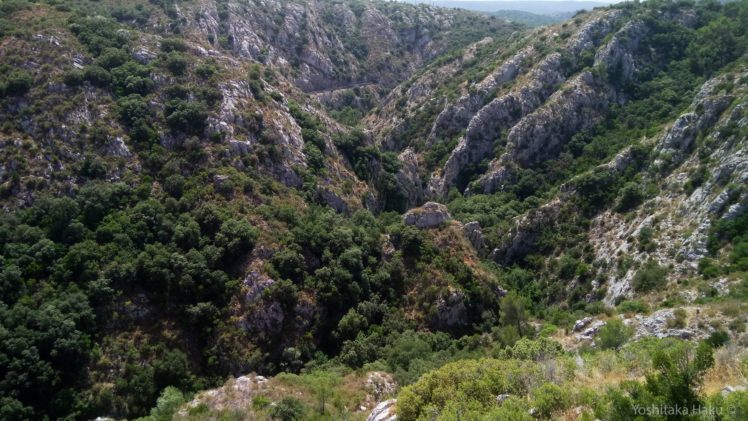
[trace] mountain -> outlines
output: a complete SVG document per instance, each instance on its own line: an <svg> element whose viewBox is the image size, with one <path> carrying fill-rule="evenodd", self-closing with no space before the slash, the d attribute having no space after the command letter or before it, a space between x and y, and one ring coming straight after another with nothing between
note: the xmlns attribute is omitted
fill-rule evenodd
<svg viewBox="0 0 748 421"><path fill-rule="evenodd" d="M547 1L536 1L532 0L524 1L508 1L501 0L497 1L483 0L471 1L467 0L423 1L415 1L406 2L418 4L426 4L434 6L483 12L494 12L500 10L514 10L543 15L552 15L564 13L573 13L583 9L589 10L599 7L604 7L616 2L610 1L601 2L591 1L578 1L574 0L566 1L557 1L553 0Z"/></svg>
<svg viewBox="0 0 748 421"><path fill-rule="evenodd" d="M547 25L564 21L572 17L574 13L570 12L562 12L551 15L543 15L517 10L500 10L489 13L493 16L533 27Z"/></svg>
<svg viewBox="0 0 748 421"><path fill-rule="evenodd" d="M748 406L744 376L746 349L748 162L748 62L746 58L748 2L622 3L577 13L569 20L533 29L480 13L419 4L349 0L51 1L12 0L0 4L0 202L0 394L2 419L393 419L624 419L635 419L638 409L708 407L738 421Z"/></svg>

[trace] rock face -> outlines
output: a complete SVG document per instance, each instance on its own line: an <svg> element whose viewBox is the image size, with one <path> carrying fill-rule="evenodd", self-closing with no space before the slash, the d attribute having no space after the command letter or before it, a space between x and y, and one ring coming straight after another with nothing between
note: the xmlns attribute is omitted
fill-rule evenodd
<svg viewBox="0 0 748 421"><path fill-rule="evenodd" d="M513 228L506 234L502 243L492 251L489 257L495 261L503 263L509 263L518 257L534 252L535 246L535 241L545 228L552 224L561 210L562 202L557 199L547 204L528 214L516 219Z"/></svg>
<svg viewBox="0 0 748 421"><path fill-rule="evenodd" d="M673 163L680 163L696 138L700 130L714 124L733 99L732 95L718 92L717 86L723 79L716 78L706 82L701 88L692 103L692 107L700 112L687 112L679 117L657 147L659 151L672 154Z"/></svg>
<svg viewBox="0 0 748 421"><path fill-rule="evenodd" d="M667 272L668 279L680 279L695 273L698 260L708 255L707 240L714 219L731 220L748 211L748 192L744 189L748 180L748 157L744 139L734 130L727 129L748 126L748 117L744 116L748 105L744 92L748 89L743 82L734 83L741 76L717 77L705 82L694 98L689 111L680 116L660 139L654 139L655 158L652 165L655 172L651 181L670 193L658 195L641 205L647 212L638 212L625 219L619 212L605 211L593 217L590 224L589 237L595 256L595 261L607 278L605 283L595 283L594 288L606 288L606 305L613 305L617 296L633 297L631 283L640 265L649 260L655 260L660 266L670 268ZM572 182L561 186L559 196L549 203L516 218L513 227L500 235L499 246L491 252L490 258L505 264L534 251L534 242L545 228L553 226L560 213L578 195ZM647 160L640 152L627 147L607 163L599 166L595 171L610 171L620 173ZM510 169L497 160L478 182L484 192L489 192L512 180ZM690 174L704 166L704 157L709 156L708 179L689 193L684 188ZM638 247L636 240L644 228L655 233L655 249L648 250ZM700 152L701 157L694 153L694 145L700 132L712 147ZM620 269L619 263L624 255L634 263L627 269ZM691 337L688 331L667 333L672 336ZM526 137L532 144L543 135ZM515 153L514 164L519 164L519 155ZM552 106L546 104L533 114ZM723 89L729 83L733 88ZM526 157L533 160L533 153Z"/></svg>
<svg viewBox="0 0 748 421"><path fill-rule="evenodd" d="M567 82L562 54L558 52L547 55L528 72L525 82L507 93L491 100L488 95L504 82L513 80L519 76L523 63L528 62L536 53L531 47L519 52L476 86L476 92L462 97L455 104L447 106L437 118L428 137L427 144L444 141L464 128L464 132L442 169L435 172L428 183L428 197L443 198L465 169L493 157L496 146L505 146L507 152L492 163L491 170L478 180L479 191L490 194L511 179L511 171L505 166L510 162L528 166L558 154L561 146L579 131L596 123L604 114L609 103L616 99L614 92L607 87L604 81L598 80L589 72L584 72ZM621 14L612 10L580 28L567 42L563 54L575 57L599 44L604 37L613 30L613 23ZM617 41L616 46L610 46L608 55L618 54L624 56L639 43ZM620 59L617 55L608 61Z"/></svg>
<svg viewBox="0 0 748 421"><path fill-rule="evenodd" d="M606 325L606 322L600 321L598 320L591 324L588 328L584 329L584 331L579 334L575 335L576 340L593 340L600 328Z"/></svg>
<svg viewBox="0 0 748 421"><path fill-rule="evenodd" d="M522 64L527 61L533 50L530 46L520 51L512 58L503 64L478 84L477 92L462 97L454 104L448 105L437 117L432 127L426 144L430 146L437 142L444 140L459 127L465 127L476 113L480 109L490 93L500 85L515 79L520 72Z"/></svg>
<svg viewBox="0 0 748 421"><path fill-rule="evenodd" d="M365 83L375 83L386 88L392 88L430 60L445 50L450 31L465 12L454 12L426 6L400 5L399 14L378 4L364 3L362 8L353 8L349 3L337 3L315 0L251 0L246 2L228 1L226 10L219 13L215 2L201 2L191 7L186 5L180 6L179 14L190 23L191 35L201 38L205 44L215 44L220 38L223 27L229 46L237 55L280 67L294 67L294 85L308 92L339 89ZM489 25L499 27L507 24L486 18ZM361 41L351 49L351 37ZM434 37L435 32L446 36Z"/></svg>
<svg viewBox="0 0 748 421"><path fill-rule="evenodd" d="M381 397L395 394L397 390L397 385L393 379L391 374L384 372L372 372L367 377L366 385L371 389L375 397L379 398Z"/></svg>
<svg viewBox="0 0 748 421"><path fill-rule="evenodd" d="M434 174L429 183L429 194L436 198L444 196L452 184L466 166L478 163L490 156L494 142L503 132L511 127L522 117L536 108L552 92L553 86L563 81L563 75L559 74L560 62L560 54L556 53L551 55L542 61L531 73L531 84L522 88L519 92L508 94L493 100L479 110L470 121L463 136L459 139L458 144L448 159L441 175Z"/></svg>
<svg viewBox="0 0 748 421"><path fill-rule="evenodd" d="M178 413L183 416L188 416L190 409L202 404L214 411L233 408L245 408L251 405L253 397L264 395L269 390L268 380L263 376L251 374L250 375L242 376L229 380L221 387L205 391L198 394L192 401L187 403Z"/></svg>
<svg viewBox="0 0 748 421"><path fill-rule="evenodd" d="M465 296L459 292L452 292L447 298L440 298L437 302L437 317L438 319L433 322L440 330L451 330L463 327L467 319L467 311L465 303Z"/></svg>
<svg viewBox="0 0 748 421"><path fill-rule="evenodd" d="M379 404L372 410L371 414L367 417L366 421L395 421L397 417L396 413L395 415L397 399L390 399Z"/></svg>
<svg viewBox="0 0 748 421"><path fill-rule="evenodd" d="M684 339L695 339L707 337L709 332L699 329L695 329L691 326L687 326L680 328L673 328L668 325L668 321L676 318L672 309L663 309L655 312L648 316L640 315L636 315L633 319L629 319L624 321L627 325L634 327L634 339L645 337L669 338L670 337Z"/></svg>
<svg viewBox="0 0 748 421"><path fill-rule="evenodd" d="M403 218L404 225L408 225L415 226L420 229L423 229L439 227L443 222L451 219L449 214L445 205L434 202L428 202L420 208L413 209L406 213Z"/></svg>
<svg viewBox="0 0 748 421"><path fill-rule="evenodd" d="M478 252L481 253L484 251L485 246L485 242L480 224L476 221L474 221L463 225L462 232Z"/></svg>
<svg viewBox="0 0 748 421"><path fill-rule="evenodd" d="M657 157L652 165L667 176L660 182L671 190L679 193L658 196L643 205L655 210L624 222L617 214L606 212L591 220L591 242L595 247L597 259L608 265L616 265L616 255L626 255L640 263L652 258L663 266L673 266L667 273L670 279L694 274L698 260L708 255L707 238L715 218L729 219L743 214L748 209L745 190L737 185L745 185L748 180L748 156L745 150L745 139L724 129L731 125L743 126L748 123L743 111L748 107L745 97L731 111L727 111L735 96L716 87L727 82L725 78L719 77L706 81L695 96L690 108L694 110L684 113L655 145ZM689 194L683 190L689 174L701 165L699 157L693 153L694 144L699 133L710 127L715 127L710 136L714 147L709 152L711 172L709 179ZM631 282L636 273L634 268L623 273L613 270L609 271L606 300L610 305L617 296L632 296ZM657 243L661 246L651 252L640 251L626 239L637 236L646 227L658 233ZM621 167L615 162L627 160L625 150L609 166Z"/></svg>
<svg viewBox="0 0 748 421"><path fill-rule="evenodd" d="M573 327L573 331L575 332L579 332L585 328L587 326L593 321L592 317L587 317L576 321Z"/></svg>
<svg viewBox="0 0 748 421"><path fill-rule="evenodd" d="M507 140L507 153L499 159L504 162L515 161L524 167L540 162L557 155L563 142L579 131L596 123L605 113L608 103L615 97L614 93L609 91L602 81L596 79L591 72L583 72L567 84L567 88L554 94L546 104L517 123L510 131Z"/></svg>
<svg viewBox="0 0 748 421"><path fill-rule="evenodd" d="M642 39L650 33L650 29L641 21L636 20L629 22L620 30L615 34L611 41L599 50L595 56L595 65L605 64L607 69L610 69L617 74L621 81L628 81L632 79L636 68L634 52L638 50Z"/></svg>
<svg viewBox="0 0 748 421"><path fill-rule="evenodd" d="M504 163L515 163L523 167L528 167L554 157L560 152L561 146L576 133L597 123L603 116L610 102L615 96L614 92L605 87L604 82L598 80L589 72L584 72L567 84L567 88L554 94L546 104L520 120L511 129L507 137L506 151L492 167L490 171L480 177L477 183L482 193L489 194L499 189L510 180L512 172Z"/></svg>
<svg viewBox="0 0 748 421"><path fill-rule="evenodd" d="M420 205L424 199L424 191L417 171L418 167L418 160L416 155L412 149L408 148L398 156L399 160L403 163L400 170L397 174L397 182L398 188L402 195L407 198L407 207L410 208Z"/></svg>

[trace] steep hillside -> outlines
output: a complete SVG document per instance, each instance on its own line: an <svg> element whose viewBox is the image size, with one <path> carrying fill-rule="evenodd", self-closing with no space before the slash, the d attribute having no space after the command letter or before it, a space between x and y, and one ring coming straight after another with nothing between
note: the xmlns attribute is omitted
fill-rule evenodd
<svg viewBox="0 0 748 421"><path fill-rule="evenodd" d="M0 4L0 217L0 418L295 419L428 419L626 419L631 405L704 405L748 411L746 358L748 157L744 156L748 134L748 2L625 3L580 13L563 23L531 29L467 11L381 1L113 1L62 0L36 3L14 0Z"/></svg>

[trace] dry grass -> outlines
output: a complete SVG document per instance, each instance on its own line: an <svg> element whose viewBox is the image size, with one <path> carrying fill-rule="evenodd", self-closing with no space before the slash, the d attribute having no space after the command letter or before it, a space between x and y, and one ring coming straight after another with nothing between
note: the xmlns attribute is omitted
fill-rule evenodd
<svg viewBox="0 0 748 421"><path fill-rule="evenodd" d="M748 356L748 352L743 348L739 348L733 344L729 344L716 350L714 354L715 364L705 375L702 389L702 393L708 395L712 395L719 392L726 386L744 385L748 383L748 379L746 379L746 367L743 362Z"/></svg>
<svg viewBox="0 0 748 421"><path fill-rule="evenodd" d="M228 380L222 387L200 393L175 416L175 420L202 419L202 416L189 417L189 409L202 404L207 407L206 418L210 412L211 419L218 415L226 416L232 420L259 420L270 419L265 411L252 409L254 398L262 397L276 403L285 397L291 396L303 402L310 411L317 411L319 407L318 397L309 386L309 381L297 376L290 375L274 377L265 379L255 374L251 374L240 378ZM365 419L371 409L380 401L388 397L383 395L378 396L368 382L371 372L353 372L341 378L341 382L334 386L332 392L326 400L326 411L347 412L352 420ZM383 375L391 382L391 376Z"/></svg>

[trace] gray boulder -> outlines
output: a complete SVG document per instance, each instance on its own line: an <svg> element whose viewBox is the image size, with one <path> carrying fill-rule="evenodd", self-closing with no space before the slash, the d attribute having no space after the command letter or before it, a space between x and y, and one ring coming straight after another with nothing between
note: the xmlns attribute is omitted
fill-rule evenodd
<svg viewBox="0 0 748 421"><path fill-rule="evenodd" d="M396 407L397 399L392 399L382 402L375 407L365 421L393 421L397 419L397 415L394 414Z"/></svg>
<svg viewBox="0 0 748 421"><path fill-rule="evenodd" d="M443 222L451 219L449 214L445 205L434 202L428 202L421 207L411 210L404 215L403 221L405 225L415 226L420 229L434 228L440 226Z"/></svg>
<svg viewBox="0 0 748 421"><path fill-rule="evenodd" d="M482 229L478 221L474 221L463 225L462 232L470 242L476 250L480 253L484 250L485 245L485 241L482 233Z"/></svg>

